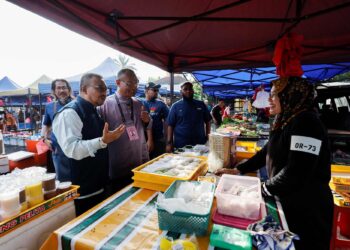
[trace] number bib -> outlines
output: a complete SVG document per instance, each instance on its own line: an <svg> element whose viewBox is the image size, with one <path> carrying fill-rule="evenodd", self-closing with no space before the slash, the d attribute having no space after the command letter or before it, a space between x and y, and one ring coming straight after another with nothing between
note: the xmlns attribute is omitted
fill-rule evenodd
<svg viewBox="0 0 350 250"><path fill-rule="evenodd" d="M308 153L310 153L318 156L321 148L322 141L314 138L303 136L294 136L294 135L291 137L291 141L290 150L294 151L298 151Z"/></svg>

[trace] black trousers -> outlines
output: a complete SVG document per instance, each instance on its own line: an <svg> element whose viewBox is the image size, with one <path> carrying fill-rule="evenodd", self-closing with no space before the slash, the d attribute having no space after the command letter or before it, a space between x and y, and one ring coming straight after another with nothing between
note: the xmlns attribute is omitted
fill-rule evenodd
<svg viewBox="0 0 350 250"><path fill-rule="evenodd" d="M150 159L153 159L165 153L166 149L166 145L165 140L164 138L160 139L155 139L154 142L154 149L150 154Z"/></svg>
<svg viewBox="0 0 350 250"><path fill-rule="evenodd" d="M132 173L131 175L116 179L110 179L107 184L105 189L106 193L105 192L106 198L107 198L114 194L120 190L127 186L133 182L132 177Z"/></svg>
<svg viewBox="0 0 350 250"><path fill-rule="evenodd" d="M101 202L105 199L105 192L100 193L102 194L95 195L88 198L82 199L76 199L74 200L75 206L76 216L78 216L84 213L88 210L90 209Z"/></svg>
<svg viewBox="0 0 350 250"><path fill-rule="evenodd" d="M320 194L318 198L312 196L313 192L304 191L311 195L307 198L299 198L299 200L292 199L284 200L281 199L281 203L283 208L290 231L299 235L300 241L294 240L296 250L329 250L332 231L333 217L333 197L330 191L324 190L323 194Z"/></svg>

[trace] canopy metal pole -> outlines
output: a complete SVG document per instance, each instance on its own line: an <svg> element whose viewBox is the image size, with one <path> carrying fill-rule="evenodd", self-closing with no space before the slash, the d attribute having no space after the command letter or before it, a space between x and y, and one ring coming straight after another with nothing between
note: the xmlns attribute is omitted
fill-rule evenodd
<svg viewBox="0 0 350 250"><path fill-rule="evenodd" d="M173 54L169 54L168 61L168 70L170 74L170 96L171 104L173 104L174 94L174 61L175 55Z"/></svg>
<svg viewBox="0 0 350 250"><path fill-rule="evenodd" d="M40 109L39 113L40 117L40 121L42 121L42 102L41 93L39 93L39 109Z"/></svg>
<svg viewBox="0 0 350 250"><path fill-rule="evenodd" d="M174 94L174 72L170 72L170 90L171 100L171 104L173 104Z"/></svg>

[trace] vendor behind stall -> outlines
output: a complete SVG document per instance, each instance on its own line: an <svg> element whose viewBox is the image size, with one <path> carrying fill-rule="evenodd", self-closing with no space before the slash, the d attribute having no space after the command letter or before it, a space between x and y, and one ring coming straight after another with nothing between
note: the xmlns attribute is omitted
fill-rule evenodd
<svg viewBox="0 0 350 250"><path fill-rule="evenodd" d="M168 124L167 142L166 151L171 152L175 146L175 148L180 148L189 145L204 144L207 142L208 136L210 132L210 124L211 118L210 113L205 105L203 101L200 101L193 99L194 95L193 85L189 82L184 82L186 83L181 84L181 93L183 98L177 102L171 107L167 122Z"/></svg>
<svg viewBox="0 0 350 250"><path fill-rule="evenodd" d="M331 236L333 209L333 198L329 187L330 175L330 152L326 130L313 108L314 100L314 88L306 80L299 77L302 73L301 66L294 64L292 68L284 65L283 69L278 67L277 72L281 74L281 78L272 82L271 94L269 99L270 107L270 112L275 118L268 143L265 147L249 160L233 169L221 169L218 173L244 174L266 166L270 178L262 184L262 191L264 196L279 196L287 221L290 230L300 236L300 241L295 242L296 249L329 249ZM292 43L293 36L289 38L288 42ZM294 46L289 44L288 49Z"/></svg>
<svg viewBox="0 0 350 250"><path fill-rule="evenodd" d="M225 103L223 99L220 99L218 102L218 104L214 106L210 113L213 119L214 123L216 126L216 128L219 128L222 123L222 117L224 113L225 107Z"/></svg>
<svg viewBox="0 0 350 250"><path fill-rule="evenodd" d="M6 127L6 131L17 131L17 122L13 114L11 113L7 110L5 110L5 117L4 115Z"/></svg>

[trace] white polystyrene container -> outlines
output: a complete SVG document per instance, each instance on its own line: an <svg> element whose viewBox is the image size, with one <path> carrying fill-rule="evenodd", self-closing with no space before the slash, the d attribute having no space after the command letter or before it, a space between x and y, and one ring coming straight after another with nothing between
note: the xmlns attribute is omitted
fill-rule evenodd
<svg viewBox="0 0 350 250"><path fill-rule="evenodd" d="M18 206L17 208L11 211L7 211L7 212L0 210L0 221L2 221L10 218L17 215L21 212L21 206Z"/></svg>
<svg viewBox="0 0 350 250"><path fill-rule="evenodd" d="M0 209L5 213L10 213L13 211L17 210L20 205L19 200L19 190L15 190L13 191L1 194L0 197Z"/></svg>
<svg viewBox="0 0 350 250"><path fill-rule="evenodd" d="M232 216L249 219L258 219L260 215L260 209L262 201L261 190L261 186L260 179L255 177L244 176L230 175L222 175L217 187L215 195L216 197L218 211L220 214ZM226 193L226 191L236 184L247 187L253 187L253 190L257 190L257 198L239 196Z"/></svg>

